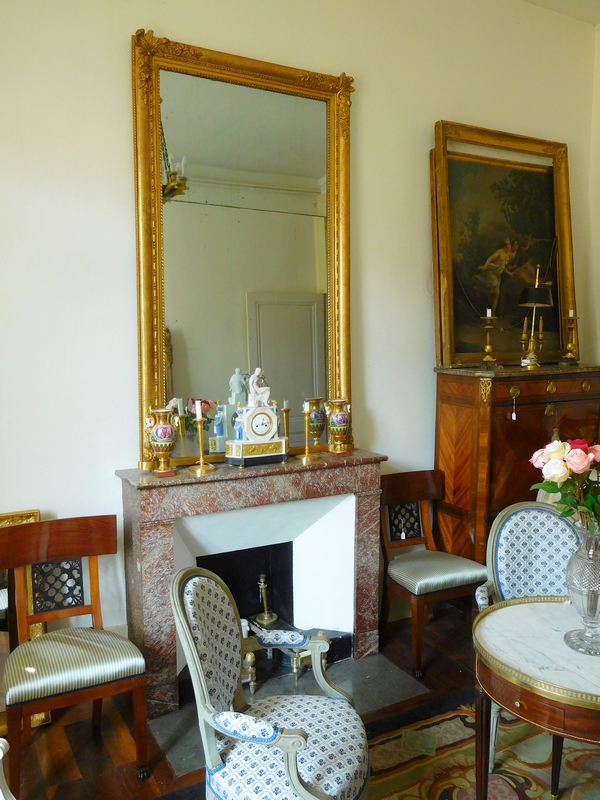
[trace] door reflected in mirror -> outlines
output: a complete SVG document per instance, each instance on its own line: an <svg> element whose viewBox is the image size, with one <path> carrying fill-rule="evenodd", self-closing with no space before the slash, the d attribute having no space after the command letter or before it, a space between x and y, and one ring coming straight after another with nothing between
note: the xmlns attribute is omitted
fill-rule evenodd
<svg viewBox="0 0 600 800"><path fill-rule="evenodd" d="M171 334L172 362L167 374L166 396L209 398L226 402L231 374L237 366L246 374L261 365L274 396L281 404L284 399L290 404L290 445L303 445L302 401L308 397L324 396L326 384L325 300L327 289L327 131L326 104L322 101L161 70L160 88L163 147L163 185L173 169L186 178L187 189L163 204L165 323ZM181 444L173 455L183 455Z"/></svg>

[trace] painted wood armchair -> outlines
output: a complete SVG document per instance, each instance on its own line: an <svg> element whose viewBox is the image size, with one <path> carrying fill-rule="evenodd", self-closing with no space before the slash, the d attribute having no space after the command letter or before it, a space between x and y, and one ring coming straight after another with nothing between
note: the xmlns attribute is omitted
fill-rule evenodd
<svg viewBox="0 0 600 800"><path fill-rule="evenodd" d="M328 651L329 642L323 634L308 638L300 632L272 631L258 640L266 647L302 647L310 650L315 678L327 696L276 696L253 702L249 708L245 702L240 679L242 664L241 625L236 605L228 588L218 576L208 570L192 568L183 570L174 577L171 586L171 601L177 630L190 670L196 698L200 731L206 759L206 795L209 800L244 800L252 798L285 800L314 799L357 800L365 791L369 774L368 750L364 727L347 694L329 681L322 667L321 653Z"/></svg>

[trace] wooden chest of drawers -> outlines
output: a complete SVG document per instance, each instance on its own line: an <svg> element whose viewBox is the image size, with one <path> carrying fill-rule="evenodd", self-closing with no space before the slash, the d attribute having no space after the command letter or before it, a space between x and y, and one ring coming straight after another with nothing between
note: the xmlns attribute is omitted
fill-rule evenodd
<svg viewBox="0 0 600 800"><path fill-rule="evenodd" d="M599 442L600 402L600 367L573 367L562 369L550 364L530 373L516 366L490 371L464 368L452 369L437 368L437 386L435 464L445 475L444 501L438 504L438 523L444 549L484 562L487 537L491 523L498 512L510 504L535 498L536 492L529 491L531 485L542 480L541 472L528 462L533 452L549 442L556 427L561 439L585 438L591 443Z"/></svg>

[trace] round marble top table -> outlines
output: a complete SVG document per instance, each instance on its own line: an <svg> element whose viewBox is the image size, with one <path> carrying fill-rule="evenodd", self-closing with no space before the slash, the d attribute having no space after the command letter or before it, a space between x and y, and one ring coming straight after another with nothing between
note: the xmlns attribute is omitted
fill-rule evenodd
<svg viewBox="0 0 600 800"><path fill-rule="evenodd" d="M473 638L476 655L476 671L478 682L476 712L476 800L486 800L487 795L491 699L515 715L553 734L553 753L551 790L553 798L557 797L563 737L590 742L600 742L600 658L578 653L567 646L563 639L565 632L583 627L580 617L568 599L563 597L533 597L506 601L490 606L478 615L473 626Z"/></svg>

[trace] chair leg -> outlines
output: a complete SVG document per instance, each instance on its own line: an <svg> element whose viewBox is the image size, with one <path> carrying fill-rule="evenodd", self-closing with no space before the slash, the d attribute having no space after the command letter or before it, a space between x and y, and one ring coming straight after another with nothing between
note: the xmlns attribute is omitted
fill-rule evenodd
<svg viewBox="0 0 600 800"><path fill-rule="evenodd" d="M491 704L490 731L489 769L489 773L493 772L494 768L496 748L497 738L499 726L500 708L494 701Z"/></svg>
<svg viewBox="0 0 600 800"><path fill-rule="evenodd" d="M134 734L136 746L137 776L139 780L144 780L150 777L150 771L147 765L147 743L146 720L146 679L144 675L136 684L133 690L132 695L134 723Z"/></svg>
<svg viewBox="0 0 600 800"><path fill-rule="evenodd" d="M97 730L101 728L102 704L102 698L98 698L93 701L92 716L92 727Z"/></svg>
<svg viewBox="0 0 600 800"><path fill-rule="evenodd" d="M7 735L10 747L8 755L9 773L9 788L15 798L19 798L20 782L21 737L21 731L23 715L21 706L12 706L7 708L6 712L7 726Z"/></svg>
<svg viewBox="0 0 600 800"><path fill-rule="evenodd" d="M424 628L428 618L429 612L429 607L423 598L415 597L412 603L411 611L412 613L412 664L414 677L420 680L424 677L421 668L422 646Z"/></svg>
<svg viewBox="0 0 600 800"><path fill-rule="evenodd" d="M392 593L386 581L383 588L382 605L380 614L379 627L380 637L383 638L387 631L387 626L389 615L391 608L391 603Z"/></svg>
<svg viewBox="0 0 600 800"><path fill-rule="evenodd" d="M552 739L552 761L551 784L551 800L558 800L559 785L562 757L564 738L553 734Z"/></svg>
<svg viewBox="0 0 600 800"><path fill-rule="evenodd" d="M31 715L24 714L22 720L22 743L25 747L31 743L32 726L31 723Z"/></svg>

